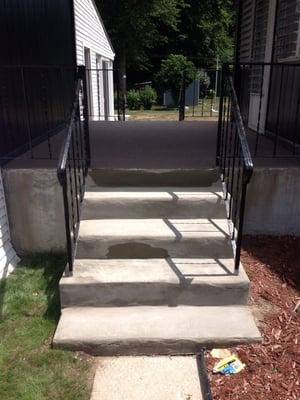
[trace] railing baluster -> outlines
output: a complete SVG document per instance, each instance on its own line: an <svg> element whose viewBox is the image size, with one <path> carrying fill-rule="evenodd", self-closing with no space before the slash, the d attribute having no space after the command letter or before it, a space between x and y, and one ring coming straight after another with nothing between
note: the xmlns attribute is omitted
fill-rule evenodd
<svg viewBox="0 0 300 400"><path fill-rule="evenodd" d="M257 155L259 141L260 129L261 110L262 106L263 91L264 83L264 74L265 68L264 70L264 65L262 65L262 70L260 86L260 92L259 109L257 121L257 130L256 135L255 146L254 155Z"/></svg>
<svg viewBox="0 0 300 400"><path fill-rule="evenodd" d="M227 204L228 219L231 221L231 239L234 240L237 234L235 253L235 274L239 269L242 238L247 186L250 180L253 169L253 165L241 114L236 94L233 83L233 79L228 68L223 68L223 80L221 96L223 92L223 98L220 99L220 110L218 134L218 142L217 159L224 187L224 197ZM228 85L228 90L229 96L226 102L224 97L226 85Z"/></svg>
<svg viewBox="0 0 300 400"><path fill-rule="evenodd" d="M275 135L274 145L273 152L273 156L275 156L277 155L277 151L279 132L280 113L281 102L282 90L283 80L284 64L281 65L280 85L280 89L278 101L277 112L276 122Z"/></svg>
<svg viewBox="0 0 300 400"><path fill-rule="evenodd" d="M45 71L41 71L42 85L42 100L44 107L44 112L46 127L47 143L48 147L48 151L50 159L52 159L53 158L52 153L52 149L50 135L49 117L48 112L48 102L49 96L47 92L48 85L45 82L46 78L45 77Z"/></svg>
<svg viewBox="0 0 300 400"><path fill-rule="evenodd" d="M80 222L80 214L81 204L84 198L85 182L85 178L88 172L89 161L86 140L88 140L88 131L83 132L81 117L81 110L80 106L81 94L81 90L83 83L82 71L79 71L79 77L76 86L76 95L66 138L60 156L57 171L58 178L62 187L64 206L67 252L68 262L68 270L71 274L73 270L73 263L75 250L77 242ZM83 100L83 114L87 117L85 108L86 104Z"/></svg>
<svg viewBox="0 0 300 400"><path fill-rule="evenodd" d="M238 135L236 127L235 126L234 144L233 157L233 161L231 173L231 178L230 193L229 212L229 218L232 218L232 213L233 201L234 196L235 198L233 191L235 175L235 171L236 157L238 156L237 151L238 153L237 147L238 149Z"/></svg>
<svg viewBox="0 0 300 400"><path fill-rule="evenodd" d="M29 113L28 101L26 87L24 72L24 68L21 68L21 77L22 83L23 99L25 108L25 112L26 116L25 115L27 133L28 137L28 143L31 156L32 160L34 157L33 149L32 145L31 128Z"/></svg>

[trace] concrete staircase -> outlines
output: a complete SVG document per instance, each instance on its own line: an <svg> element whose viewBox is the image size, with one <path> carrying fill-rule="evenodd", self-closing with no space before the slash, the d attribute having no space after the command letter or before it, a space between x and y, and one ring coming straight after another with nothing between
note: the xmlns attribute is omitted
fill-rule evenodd
<svg viewBox="0 0 300 400"><path fill-rule="evenodd" d="M234 274L234 261L220 182L213 182L207 187L194 188L156 187L136 187L102 188L94 184L89 187L85 195L73 276L62 278L60 284L62 314L54 339L54 346L75 350L83 350L96 355L111 355L187 354L196 353L202 347L225 346L260 341L260 336L247 305L249 281L242 266L238 275Z"/></svg>

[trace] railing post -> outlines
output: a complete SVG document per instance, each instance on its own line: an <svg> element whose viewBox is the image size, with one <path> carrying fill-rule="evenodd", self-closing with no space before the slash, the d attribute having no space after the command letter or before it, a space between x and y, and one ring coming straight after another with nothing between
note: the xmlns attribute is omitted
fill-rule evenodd
<svg viewBox="0 0 300 400"><path fill-rule="evenodd" d="M183 74L182 78L182 82L180 94L179 109L179 121L184 121L185 119L185 111L186 93L186 71L184 71Z"/></svg>
<svg viewBox="0 0 300 400"><path fill-rule="evenodd" d="M88 168L90 167L91 163L91 152L90 145L89 124L89 119L88 98L87 81L86 70L85 66L79 66L78 69L79 77L82 79L83 83L83 97L82 101L83 105L84 129L84 133L85 141L87 164Z"/></svg>
<svg viewBox="0 0 300 400"><path fill-rule="evenodd" d="M245 213L246 201L247 187L252 174L252 172L249 176L245 171L245 167L243 170L242 181L242 188L240 204L239 217L238 231L236 243L235 260L235 273L238 273L239 269L241 254L242 241L243 237L244 217ZM232 228L235 229L235 227Z"/></svg>
<svg viewBox="0 0 300 400"><path fill-rule="evenodd" d="M216 159L216 165L219 166L220 164L220 152L221 140L223 121L223 114L224 96L224 92L225 72L224 65L222 65L221 76L220 98L219 105L219 109L218 128L217 142Z"/></svg>
<svg viewBox="0 0 300 400"><path fill-rule="evenodd" d="M67 255L68 267L68 271L71 275L72 274L73 270L73 249L71 236L71 232L69 222L70 221L69 204L67 190L67 182L66 171L65 171L58 173L58 178L60 183L62 187L63 198L64 208L65 223L66 239Z"/></svg>

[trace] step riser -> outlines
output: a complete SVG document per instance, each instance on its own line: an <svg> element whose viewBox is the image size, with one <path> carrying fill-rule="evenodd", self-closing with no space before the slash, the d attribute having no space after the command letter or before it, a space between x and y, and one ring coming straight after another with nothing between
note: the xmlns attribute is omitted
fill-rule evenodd
<svg viewBox="0 0 300 400"><path fill-rule="evenodd" d="M218 168L205 168L197 170L184 170L179 168L176 170L160 170L134 169L130 170L120 169L95 169L90 172L87 178L87 186L105 186L109 187L124 186L130 187L135 186L146 187L144 186L155 187L173 186L186 187L190 186L199 187L207 187L212 185L219 180L219 172Z"/></svg>
<svg viewBox="0 0 300 400"><path fill-rule="evenodd" d="M232 258L232 250L230 240L223 237L205 237L201 240L184 238L179 241L173 240L151 240L125 241L109 240L100 236L91 238L81 238L78 243L76 258L81 259L105 259L142 259L175 257L216 258Z"/></svg>
<svg viewBox="0 0 300 400"><path fill-rule="evenodd" d="M196 353L202 348L227 347L239 344L260 342L261 338L249 309L243 306L223 307L193 307L189 306L167 307L163 306L149 307L138 306L115 308L74 307L62 310L61 318L54 337L54 346L71 350L82 350L97 355L141 355L164 354L183 354Z"/></svg>
<svg viewBox="0 0 300 400"><path fill-rule="evenodd" d="M199 218L222 219L226 218L224 205L221 198L217 199L214 197L208 198L204 200L190 201L171 202L169 201L144 201L140 200L136 201L131 200L127 200L117 202L112 199L105 201L100 201L89 199L85 199L83 207L82 220L95 219L120 218L191 218Z"/></svg>
<svg viewBox="0 0 300 400"><path fill-rule="evenodd" d="M135 341L109 341L99 344L94 342L82 341L80 342L69 340L65 342L60 341L59 343L53 342L53 348L60 349L71 351L85 352L94 356L142 356L165 355L187 355L200 353L203 348L209 350L215 348L223 348L234 347L238 345L257 343L260 340L249 338L247 339L239 338L228 340L222 339L222 335L220 332L220 338L190 341L181 339L183 340L170 341L162 339L163 340Z"/></svg>
<svg viewBox="0 0 300 400"><path fill-rule="evenodd" d="M137 305L147 305L152 306L159 305L176 306L180 305L205 306L247 305L249 285L246 283L229 287L225 285L217 286L203 284L196 287L188 288L176 285L151 283L145 284L101 284L73 285L70 283L66 284L60 283L61 304L62 308L87 306L92 307L121 307Z"/></svg>

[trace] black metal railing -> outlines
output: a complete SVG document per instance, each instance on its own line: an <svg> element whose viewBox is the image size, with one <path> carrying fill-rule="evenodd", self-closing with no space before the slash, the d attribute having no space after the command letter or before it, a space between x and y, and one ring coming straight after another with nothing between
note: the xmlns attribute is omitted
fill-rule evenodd
<svg viewBox="0 0 300 400"><path fill-rule="evenodd" d="M253 62L251 63L239 63L235 68L235 76L236 90L245 127L247 132L249 144L253 157L268 158L290 157L294 158L300 156L300 63L273 62L269 63Z"/></svg>
<svg viewBox="0 0 300 400"><path fill-rule="evenodd" d="M213 118L218 118L219 108L220 85L221 69L203 66L196 70L192 79L190 79L190 74L188 74L184 71L182 75L182 79L179 96L179 121L187 120ZM169 91L166 96L170 98L171 94Z"/></svg>
<svg viewBox="0 0 300 400"><path fill-rule="evenodd" d="M253 164L244 126L233 81L233 77L230 71L229 66L225 65L222 70L222 76L218 135L217 156L217 164L220 169L227 209L227 216L229 221L231 238L234 244L235 250L235 272L238 272L240 263L241 244L243 235L244 215L245 209L247 188L253 172Z"/></svg>
<svg viewBox="0 0 300 400"><path fill-rule="evenodd" d="M68 272L72 274L73 268L73 264L78 236L80 221L81 204L84 198L85 182L90 164L89 120L87 96L86 72L84 67L79 67L78 72L78 78L76 82L76 90L72 113L68 126L66 138L63 144L57 167L57 173L60 184L62 188L65 220L66 238L68 265Z"/></svg>
<svg viewBox="0 0 300 400"><path fill-rule="evenodd" d="M0 166L18 157L33 159L57 159L54 135L64 131L66 122L70 116L76 68L72 66L14 65L2 66L0 68ZM45 141L47 145L40 149L38 145Z"/></svg>

